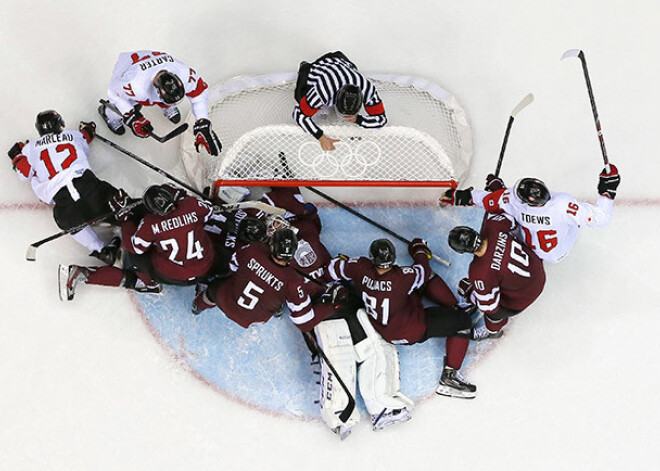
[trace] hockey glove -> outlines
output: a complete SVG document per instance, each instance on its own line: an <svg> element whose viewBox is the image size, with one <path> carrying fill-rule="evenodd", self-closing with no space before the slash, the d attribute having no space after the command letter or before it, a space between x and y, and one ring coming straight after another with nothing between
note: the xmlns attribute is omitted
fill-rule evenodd
<svg viewBox="0 0 660 471"><path fill-rule="evenodd" d="M141 106L138 105L131 111L123 116L123 121L132 131L135 136L142 138L147 138L153 131L153 127L148 119L143 116L140 111Z"/></svg>
<svg viewBox="0 0 660 471"><path fill-rule="evenodd" d="M470 187L464 190L450 189L446 191L440 198L439 203L440 207L451 205L458 206L469 206L473 205L471 193L474 187Z"/></svg>
<svg viewBox="0 0 660 471"><path fill-rule="evenodd" d="M130 219L132 214L130 209L124 209L129 205L131 201L129 196L123 189L119 189L117 193L113 196L109 200L108 204L110 208L115 214L116 220L120 223L125 222Z"/></svg>
<svg viewBox="0 0 660 471"><path fill-rule="evenodd" d="M432 254L431 250L430 250L426 241L420 238L415 238L409 243L408 248L409 253L412 258L419 254L423 254L427 256L428 259L430 259Z"/></svg>
<svg viewBox="0 0 660 471"><path fill-rule="evenodd" d="M600 173L599 177L598 192L601 196L605 196L613 200L615 199L616 193L621 180L617 167L614 165L610 164L610 172L606 174L606 168Z"/></svg>
<svg viewBox="0 0 660 471"><path fill-rule="evenodd" d="M203 118L196 121L193 130L195 137L195 147L197 152L200 152L200 146L205 148L208 153L215 156L219 155L222 149L222 145L215 132L211 128L211 121Z"/></svg>
<svg viewBox="0 0 660 471"><path fill-rule="evenodd" d="M486 183L485 190L491 192L497 191L505 188L505 184L501 178L497 177L493 174L489 174L486 178Z"/></svg>
<svg viewBox="0 0 660 471"><path fill-rule="evenodd" d="M7 153L11 161L14 168L15 168L17 160L17 156L18 158L22 154L22 150L26 143L30 141L27 141L23 142L17 142L11 147Z"/></svg>
<svg viewBox="0 0 660 471"><path fill-rule="evenodd" d="M79 125L79 130L84 136L87 142L90 143L96 135L96 126L93 121L85 122L81 121Z"/></svg>
<svg viewBox="0 0 660 471"><path fill-rule="evenodd" d="M470 279L466 277L467 278L462 278L459 282L457 291L460 296L467 300L469 300L471 294L473 290L473 287Z"/></svg>

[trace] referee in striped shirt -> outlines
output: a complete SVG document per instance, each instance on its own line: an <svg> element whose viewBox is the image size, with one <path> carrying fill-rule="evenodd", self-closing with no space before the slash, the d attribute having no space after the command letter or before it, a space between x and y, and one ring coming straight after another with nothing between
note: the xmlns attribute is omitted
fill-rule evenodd
<svg viewBox="0 0 660 471"><path fill-rule="evenodd" d="M325 135L323 131L311 118L324 106L335 106L336 110L347 121L366 128L380 128L388 122L383 105L374 85L358 72L356 65L349 60L341 51L328 53L311 63L302 62L299 69L295 93L297 104L293 113L293 118L302 129L316 138L324 151L335 150L334 143L339 141ZM357 114L363 104L367 115Z"/></svg>

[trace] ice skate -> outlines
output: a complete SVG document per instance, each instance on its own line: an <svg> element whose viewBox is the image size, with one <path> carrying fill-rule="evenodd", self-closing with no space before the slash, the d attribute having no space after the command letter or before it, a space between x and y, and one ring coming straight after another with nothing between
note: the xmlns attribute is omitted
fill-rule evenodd
<svg viewBox="0 0 660 471"><path fill-rule="evenodd" d="M88 268L75 265L65 266L60 264L58 274L59 296L61 301L71 301L74 297L76 288L79 283L85 283L88 279L90 272Z"/></svg>
<svg viewBox="0 0 660 471"><path fill-rule="evenodd" d="M124 135L125 129L121 117L109 117L105 109L109 106L109 102L105 100L100 100L101 105L99 106L98 111L100 115L104 120L109 129L115 134L120 135Z"/></svg>
<svg viewBox="0 0 660 471"><path fill-rule="evenodd" d="M342 425L332 429L332 433L333 432L339 436L341 440L345 440L351 433L353 428Z"/></svg>
<svg viewBox="0 0 660 471"><path fill-rule="evenodd" d="M89 254L110 266L114 265L119 255L120 250L121 240L117 235L100 251L94 251Z"/></svg>
<svg viewBox="0 0 660 471"><path fill-rule="evenodd" d="M446 357L445 359L445 364L439 384L436 390L436 394L454 397L471 399L476 397L476 386L467 382L460 373L460 372L446 365Z"/></svg>
<svg viewBox="0 0 660 471"><path fill-rule="evenodd" d="M412 418L412 415L409 409L404 408L400 409L385 409L380 414L372 416L373 431L378 431L396 424L406 422Z"/></svg>
<svg viewBox="0 0 660 471"><path fill-rule="evenodd" d="M471 329L470 334L470 339L476 341L480 341L490 339L500 339L503 335L503 330L493 332L488 329L485 325L480 325Z"/></svg>
<svg viewBox="0 0 660 471"><path fill-rule="evenodd" d="M181 114L177 106L171 106L162 110L163 114L168 120L174 124L178 124L181 120Z"/></svg>

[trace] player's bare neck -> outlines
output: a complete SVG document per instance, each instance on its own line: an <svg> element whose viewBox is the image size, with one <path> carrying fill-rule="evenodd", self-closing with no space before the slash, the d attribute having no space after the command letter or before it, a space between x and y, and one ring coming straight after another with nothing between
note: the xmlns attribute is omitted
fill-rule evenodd
<svg viewBox="0 0 660 471"><path fill-rule="evenodd" d="M481 244L479 248L474 252L475 257L480 257L484 256L487 250L488 246L488 241L487 239L483 239Z"/></svg>
<svg viewBox="0 0 660 471"><path fill-rule="evenodd" d="M289 264L289 262L288 261L280 260L276 258L271 255L271 259L277 264L281 266L288 266Z"/></svg>
<svg viewBox="0 0 660 471"><path fill-rule="evenodd" d="M391 270L392 269L391 267L387 268L382 268L376 267L376 271L379 276L381 276L385 274Z"/></svg>

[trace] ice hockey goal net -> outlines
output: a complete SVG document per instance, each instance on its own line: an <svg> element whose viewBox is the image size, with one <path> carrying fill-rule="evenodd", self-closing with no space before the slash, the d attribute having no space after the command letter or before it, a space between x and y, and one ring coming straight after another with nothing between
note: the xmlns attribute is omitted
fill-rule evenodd
<svg viewBox="0 0 660 471"><path fill-rule="evenodd" d="M199 189L209 186L310 186L455 187L469 168L473 150L471 130L465 112L455 98L440 86L424 79L406 76L368 75L377 87L388 117L388 125L379 129L365 129L342 121L331 108L320 110L314 118L327 135L340 140L334 151L323 152L317 140L305 133L293 121L295 73L235 77L211 89L209 100L209 113L213 126L223 145L222 154L217 157L195 151L193 133L186 133L182 140L182 157L187 174ZM187 119L191 127L195 118L190 113Z"/></svg>

